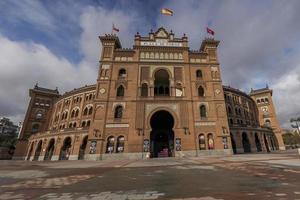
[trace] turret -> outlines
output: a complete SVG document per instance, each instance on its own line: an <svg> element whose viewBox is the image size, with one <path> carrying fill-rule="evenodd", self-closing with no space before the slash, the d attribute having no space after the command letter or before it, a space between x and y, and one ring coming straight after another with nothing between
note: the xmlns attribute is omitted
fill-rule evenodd
<svg viewBox="0 0 300 200"><path fill-rule="evenodd" d="M255 90L251 89L250 95L256 103L259 111L259 121L261 126L263 126L268 127L273 129L277 139L278 145L280 150L285 150L285 148L282 137L282 133L276 114L275 109L272 98L273 92L267 85L265 88L263 88Z"/></svg>

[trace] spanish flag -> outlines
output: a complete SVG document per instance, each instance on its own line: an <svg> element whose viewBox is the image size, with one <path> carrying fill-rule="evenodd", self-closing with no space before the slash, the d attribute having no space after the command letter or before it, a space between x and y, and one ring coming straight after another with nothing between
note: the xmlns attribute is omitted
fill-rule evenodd
<svg viewBox="0 0 300 200"><path fill-rule="evenodd" d="M116 27L115 26L113 23L112 30L112 31L119 32L119 29Z"/></svg>
<svg viewBox="0 0 300 200"><path fill-rule="evenodd" d="M214 35L215 33L213 30L207 27L206 29L208 34Z"/></svg>
<svg viewBox="0 0 300 200"><path fill-rule="evenodd" d="M161 14L171 16L173 16L173 11L169 9L165 8L161 9Z"/></svg>

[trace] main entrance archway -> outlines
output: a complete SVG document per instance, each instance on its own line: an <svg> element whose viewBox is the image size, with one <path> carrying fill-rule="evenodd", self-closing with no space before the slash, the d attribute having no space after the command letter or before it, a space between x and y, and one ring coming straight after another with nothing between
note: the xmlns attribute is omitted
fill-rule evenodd
<svg viewBox="0 0 300 200"><path fill-rule="evenodd" d="M174 118L169 112L162 110L153 114L150 120L150 124L152 129L150 136L150 151L151 157L169 157L174 156L174 133L172 129L174 125Z"/></svg>

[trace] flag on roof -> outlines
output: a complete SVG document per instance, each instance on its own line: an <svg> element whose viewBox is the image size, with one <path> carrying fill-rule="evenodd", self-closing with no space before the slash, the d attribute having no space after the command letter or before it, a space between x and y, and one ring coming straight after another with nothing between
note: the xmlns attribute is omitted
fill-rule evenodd
<svg viewBox="0 0 300 200"><path fill-rule="evenodd" d="M173 16L173 11L169 9L165 8L161 9L161 14L171 16Z"/></svg>
<svg viewBox="0 0 300 200"><path fill-rule="evenodd" d="M113 25L112 30L118 32L119 32L119 29L116 27L115 27L114 23Z"/></svg>
<svg viewBox="0 0 300 200"><path fill-rule="evenodd" d="M213 35L216 33L211 29L207 27L207 33Z"/></svg>

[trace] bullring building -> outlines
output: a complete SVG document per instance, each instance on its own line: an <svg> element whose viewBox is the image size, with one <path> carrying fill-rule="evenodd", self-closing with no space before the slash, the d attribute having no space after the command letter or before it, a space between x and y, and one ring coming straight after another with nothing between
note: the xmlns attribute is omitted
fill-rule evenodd
<svg viewBox="0 0 300 200"><path fill-rule="evenodd" d="M116 35L109 34L99 37L102 45L99 71L94 85L84 86L65 93L61 95L57 90L48 89L37 86L29 90L30 100L16 149L14 159L39 160L75 160L79 159L90 160L115 159L141 159L161 157L173 157L215 155L229 155L235 153L268 152L284 148L279 124L277 120L272 98L272 90L267 87L262 89L254 90L247 94L237 89L222 85L219 60L217 54L217 48L220 42L210 38L205 38L198 50L190 50L188 43L188 38L185 34L181 37L176 37L172 31L168 32L164 28L160 28L155 32L151 31L148 36L141 36L138 32L134 37L134 46L129 49L123 48L119 39Z"/></svg>

